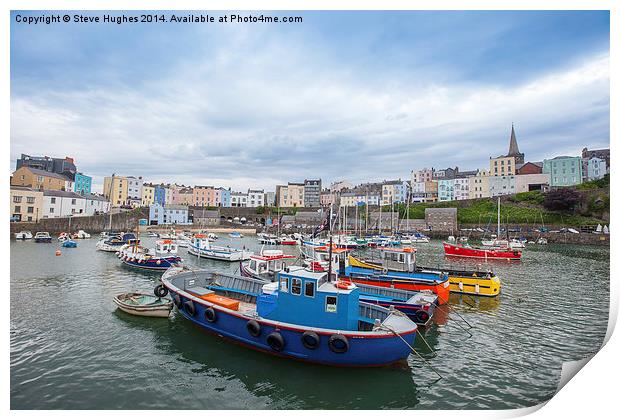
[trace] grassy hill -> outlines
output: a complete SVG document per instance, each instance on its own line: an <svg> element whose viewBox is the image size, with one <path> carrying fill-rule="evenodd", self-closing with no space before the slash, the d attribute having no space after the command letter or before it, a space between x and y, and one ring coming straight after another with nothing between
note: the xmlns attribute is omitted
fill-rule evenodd
<svg viewBox="0 0 620 420"><path fill-rule="evenodd" d="M578 226L602 224L609 224L609 174L603 179L582 184L573 188L567 188L544 194L538 191L527 192L508 196L503 196L501 200L501 223L518 224L554 225L561 226ZM433 203L416 203L409 206L409 218L424 219L425 208L437 208L456 207L458 222L462 224L478 224L483 225L496 223L497 217L497 198L483 198L479 199ZM397 207L402 218L405 214L407 209L405 204L401 204ZM388 207L383 208L388 211Z"/></svg>

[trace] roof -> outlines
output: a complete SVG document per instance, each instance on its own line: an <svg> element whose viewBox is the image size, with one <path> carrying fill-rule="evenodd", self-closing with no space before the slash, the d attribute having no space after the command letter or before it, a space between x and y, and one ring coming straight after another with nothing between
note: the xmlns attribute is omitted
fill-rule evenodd
<svg viewBox="0 0 620 420"><path fill-rule="evenodd" d="M89 200L108 201L105 197L99 195L93 194L86 194L82 197Z"/></svg>
<svg viewBox="0 0 620 420"><path fill-rule="evenodd" d="M58 190L44 190L44 196L64 197L67 198L76 198L85 199L85 197L81 195L74 192Z"/></svg>
<svg viewBox="0 0 620 420"><path fill-rule="evenodd" d="M203 209L197 210L199 209L193 211L194 218L219 218L220 216L219 211L215 210L207 210Z"/></svg>
<svg viewBox="0 0 620 420"><path fill-rule="evenodd" d="M34 189L30 187L16 186L10 186L10 189L13 190L27 191L36 192L40 192L42 193L44 191Z"/></svg>
<svg viewBox="0 0 620 420"><path fill-rule="evenodd" d="M437 213L456 214L458 209L454 208L425 208L425 214L430 213Z"/></svg>
<svg viewBox="0 0 620 420"><path fill-rule="evenodd" d="M67 176L35 168L24 166L21 167L25 168L33 173L33 174L43 176L60 179L65 180L71 180Z"/></svg>
<svg viewBox="0 0 620 420"><path fill-rule="evenodd" d="M516 156L520 155L520 154L516 138L514 127L512 124L511 133L508 156Z"/></svg>
<svg viewBox="0 0 620 420"><path fill-rule="evenodd" d="M170 210L188 210L188 206L184 205L165 205L164 208Z"/></svg>

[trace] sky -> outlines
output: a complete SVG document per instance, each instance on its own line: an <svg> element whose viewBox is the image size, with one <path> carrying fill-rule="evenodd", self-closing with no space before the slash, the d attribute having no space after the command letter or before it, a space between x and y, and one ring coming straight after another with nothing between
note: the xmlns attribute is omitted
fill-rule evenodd
<svg viewBox="0 0 620 420"><path fill-rule="evenodd" d="M141 175L146 181L231 187L242 192L252 187L275 191L275 185L321 177L324 185L343 178L353 183L410 178L411 169L455 167L465 171L488 167L489 157L507 153L512 122L521 151L529 161L581 153L581 148L608 148L610 141L609 11L438 11L381 12L377 11L271 12L271 16L302 16L303 23L286 24L246 23L68 24L32 25L16 22L16 16L39 16L45 13L13 11L11 15L11 168L21 153L74 158L79 171L93 177L94 191L101 191L104 175ZM106 11L83 14L102 17ZM165 12L185 16L192 12Z"/></svg>

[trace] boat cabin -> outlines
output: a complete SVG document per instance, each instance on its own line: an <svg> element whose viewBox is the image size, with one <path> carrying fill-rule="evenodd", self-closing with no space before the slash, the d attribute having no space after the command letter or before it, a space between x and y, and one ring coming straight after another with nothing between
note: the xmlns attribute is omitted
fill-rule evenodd
<svg viewBox="0 0 620 420"><path fill-rule="evenodd" d="M176 255L178 251L178 244L171 240L163 240L159 241L156 241L155 251L157 255Z"/></svg>
<svg viewBox="0 0 620 420"><path fill-rule="evenodd" d="M330 282L327 273L311 272L301 267L292 266L278 274L276 282L265 284L262 288L262 292L257 299L257 313L262 317L276 321L288 323L305 325L322 328L349 330L357 330L360 310L359 305L359 290L353 283L336 280L336 276L332 275Z"/></svg>
<svg viewBox="0 0 620 420"><path fill-rule="evenodd" d="M265 250L259 255L254 254L250 256L250 260L246 267L251 273L258 275L272 275L285 269L289 261L295 259L296 257L292 255L286 255L280 250Z"/></svg>
<svg viewBox="0 0 620 420"><path fill-rule="evenodd" d="M397 270L399 271L414 272L416 267L416 250L411 247L396 248L388 247L378 248L380 257L378 264L385 268Z"/></svg>

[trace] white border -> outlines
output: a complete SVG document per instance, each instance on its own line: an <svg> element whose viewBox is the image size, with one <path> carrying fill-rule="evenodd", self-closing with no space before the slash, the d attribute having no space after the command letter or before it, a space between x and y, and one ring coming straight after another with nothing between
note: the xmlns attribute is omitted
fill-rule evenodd
<svg viewBox="0 0 620 420"><path fill-rule="evenodd" d="M49 9L64 10L78 9L85 10L152 10L156 9L183 10L377 10L594 10L611 10L611 69L617 68L618 42L620 38L617 1L550 0L478 0L466 2L457 0L411 1L405 2L394 0L377 1L359 0L354 2L343 0L290 1L276 0L263 0L257 3L249 0L211 1L179 0L174 1L156 0L109 1L93 0L86 3L73 0L9 0L1 3L3 9L1 54L4 59L1 71L5 97L2 105L4 124L4 139L1 143L4 156L5 175L11 172L9 157L10 91L9 65L10 29L10 10ZM617 396L618 364L619 345L618 338L611 335L615 326L618 310L618 286L611 281L611 296L610 321L606 338L607 344L580 373L540 410L545 404L525 409L500 411L446 411L439 413L433 411L404 413L413 416L440 416L444 418L501 418L521 416L533 412L532 418L593 418L598 417L607 418L613 410ZM2 307L5 328L2 336L5 352L2 387L2 406L9 411L9 313L8 296L5 303ZM10 416L22 418L75 418L85 416L103 417L113 413L90 411L12 411ZM311 411L254 412L250 415L260 418L309 418L318 414ZM159 419L169 418L173 413L158 411L114 412L114 416L126 417L147 416ZM611 80L611 115L616 117L610 119L611 139L617 139L617 94ZM174 415L185 415L248 416L247 411L219 413L177 413ZM8 223L3 223L2 228L5 240L2 244L3 255L8 255ZM612 183L611 207L616 210L618 188ZM371 412L340 412L346 417L372 416ZM618 249L618 239L611 235L611 255ZM9 214L8 200L1 200L4 215ZM2 184L4 197L9 197L8 182ZM617 265L612 258L610 271L615 274ZM387 412L381 416L399 416L404 414ZM317 386L329 386L329 384L317 384ZM8 275L3 278L9 283Z"/></svg>

